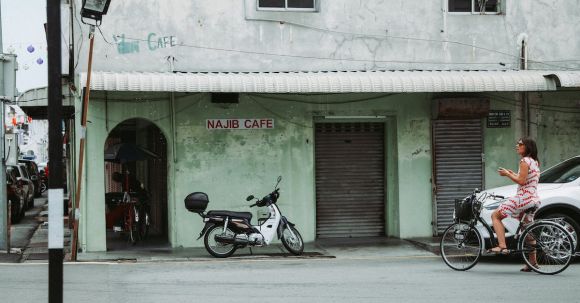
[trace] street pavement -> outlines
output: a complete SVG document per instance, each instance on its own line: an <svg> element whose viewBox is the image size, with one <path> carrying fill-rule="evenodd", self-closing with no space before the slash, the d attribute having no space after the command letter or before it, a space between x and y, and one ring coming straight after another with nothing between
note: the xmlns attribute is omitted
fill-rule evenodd
<svg viewBox="0 0 580 303"><path fill-rule="evenodd" d="M432 238L416 239L409 241L384 238L330 240L307 243L304 256L296 257L288 255L280 245L237 251L232 258L224 259L211 258L203 248L175 249L165 246L141 245L132 246L120 241L118 248L109 252L79 254L80 263L64 262L64 302L159 302L164 300L172 302L236 302L248 300L258 300L268 302L479 302L487 301L532 302L580 302L580 263L574 263L564 272L555 276L544 276L533 273L523 273L518 270L522 266L517 259L504 257L484 257L476 267L466 272L459 272L449 269L436 254L437 240ZM31 302L46 301L48 297L48 273L45 217L46 199L36 201L36 208L28 212L23 222L13 227L13 246L20 248L21 254L11 254L20 259L10 261L0 254L0 302Z"/></svg>
<svg viewBox="0 0 580 303"><path fill-rule="evenodd" d="M11 252L7 254L7 251L0 251L0 263L15 263L23 261L24 257L23 257L26 250L30 245L31 239L39 226L42 222L41 212L46 208L46 195L35 199L33 208L26 211L25 216L19 223L11 226L10 233Z"/></svg>
<svg viewBox="0 0 580 303"><path fill-rule="evenodd" d="M573 264L562 274L551 276L520 272L521 263L508 258L486 258L470 271L458 272L450 269L436 255L393 256L374 254L362 255L339 254L334 258L301 259L295 258L217 259L180 262L114 262L68 263L64 264L64 302L244 302L249 301L276 302L491 302L580 302L580 264ZM1 302L43 302L47 300L48 268L47 264L0 264L0 284Z"/></svg>

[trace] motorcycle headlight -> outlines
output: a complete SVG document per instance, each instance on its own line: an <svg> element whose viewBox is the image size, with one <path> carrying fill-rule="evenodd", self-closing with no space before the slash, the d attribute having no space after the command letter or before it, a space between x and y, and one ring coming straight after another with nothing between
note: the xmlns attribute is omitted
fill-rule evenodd
<svg viewBox="0 0 580 303"><path fill-rule="evenodd" d="M483 207L487 210L494 210L498 208L503 201L504 200L499 200L501 201L495 201L491 203L487 204L486 203Z"/></svg>

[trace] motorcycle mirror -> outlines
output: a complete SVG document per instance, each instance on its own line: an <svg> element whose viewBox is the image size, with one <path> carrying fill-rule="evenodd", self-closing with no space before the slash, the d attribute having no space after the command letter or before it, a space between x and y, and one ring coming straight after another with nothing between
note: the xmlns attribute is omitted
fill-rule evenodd
<svg viewBox="0 0 580 303"><path fill-rule="evenodd" d="M247 197L246 200L246 201L250 201L254 199L254 197L255 196L251 195Z"/></svg>
<svg viewBox="0 0 580 303"><path fill-rule="evenodd" d="M277 182L274 188L276 190L277 189L279 184L282 179L282 178L280 175L277 179Z"/></svg>

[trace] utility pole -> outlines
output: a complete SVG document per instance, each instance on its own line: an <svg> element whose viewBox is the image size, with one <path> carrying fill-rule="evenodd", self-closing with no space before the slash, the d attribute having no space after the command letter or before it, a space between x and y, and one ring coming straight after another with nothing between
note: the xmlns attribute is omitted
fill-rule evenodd
<svg viewBox="0 0 580 303"><path fill-rule="evenodd" d="M48 56L48 110L49 132L49 166L51 171L48 185L49 215L49 290L49 303L63 303L63 298L63 190L62 167L63 148L62 127L61 123L62 117L62 73L61 50L61 23L60 0L47 0L47 34Z"/></svg>
<svg viewBox="0 0 580 303"><path fill-rule="evenodd" d="M10 244L9 231L10 225L8 221L8 213L9 209L6 191L6 182L5 177L6 165L4 148L5 142L5 127L4 100L1 100L2 105L1 106L0 112L2 119L2 129L0 132L1 139L0 148L2 154L0 160L0 186L0 202L0 250L5 250L10 254ZM2 34L1 9L1 2L0 4L0 53L3 53ZM4 81L3 72L0 75L0 95L5 95ZM3 63L0 63L3 71Z"/></svg>
<svg viewBox="0 0 580 303"><path fill-rule="evenodd" d="M0 250L5 250L10 253L10 236L9 208L6 191L6 173L5 137L4 116L5 102L11 102L15 101L16 89L16 71L17 67L16 62L16 56L12 54L2 54L2 37L1 33L2 29L1 24L1 7L0 9L0 104L0 114L2 118L2 126L0 132L0 152L2 153L0 157Z"/></svg>

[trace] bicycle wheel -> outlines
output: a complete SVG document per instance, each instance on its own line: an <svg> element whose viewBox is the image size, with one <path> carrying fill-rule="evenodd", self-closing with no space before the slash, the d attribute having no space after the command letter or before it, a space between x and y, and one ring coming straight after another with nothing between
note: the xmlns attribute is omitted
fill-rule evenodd
<svg viewBox="0 0 580 303"><path fill-rule="evenodd" d="M128 234L128 242L134 245L137 243L137 225L135 221L135 210L133 206L130 206L127 210L125 217L125 230Z"/></svg>
<svg viewBox="0 0 580 303"><path fill-rule="evenodd" d="M539 221L529 226L522 234L518 242L518 247L522 252L522 256L526 264L537 273L553 275L561 272L568 267L574 254L574 244L572 238L568 232L559 225L551 222L543 222Z"/></svg>
<svg viewBox="0 0 580 303"><path fill-rule="evenodd" d="M146 239L148 235L150 223L150 218L148 213L143 211L139 217L138 227L139 237L140 242L141 241L146 240Z"/></svg>
<svg viewBox="0 0 580 303"><path fill-rule="evenodd" d="M464 223L454 223L445 230L441 239L440 246L441 255L445 263L454 270L463 271L470 269L477 263L481 255L483 244L480 233L475 229Z"/></svg>

